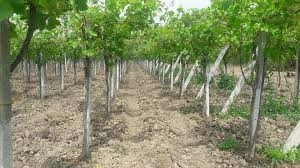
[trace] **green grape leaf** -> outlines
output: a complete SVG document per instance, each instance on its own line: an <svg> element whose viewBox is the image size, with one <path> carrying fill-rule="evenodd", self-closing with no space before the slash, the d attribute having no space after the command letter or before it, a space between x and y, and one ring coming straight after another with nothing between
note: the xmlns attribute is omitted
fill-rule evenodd
<svg viewBox="0 0 300 168"><path fill-rule="evenodd" d="M16 25L12 23L10 25L10 34L11 38L16 38L17 36L17 34Z"/></svg>
<svg viewBox="0 0 300 168"><path fill-rule="evenodd" d="M58 25L60 25L60 22L54 17L50 17L48 20L46 28L49 30L53 29Z"/></svg>
<svg viewBox="0 0 300 168"><path fill-rule="evenodd" d="M87 0L73 0L74 4L76 8L76 9L81 10L87 10L88 8L87 4Z"/></svg>
<svg viewBox="0 0 300 168"><path fill-rule="evenodd" d="M15 13L23 15L25 15L26 8L24 0L12 0L11 3L11 4L13 8Z"/></svg>
<svg viewBox="0 0 300 168"><path fill-rule="evenodd" d="M47 16L40 11L38 10L36 14L33 19L34 19L35 25L37 25L37 27L41 30L43 30L45 28L46 24L46 20Z"/></svg>
<svg viewBox="0 0 300 168"><path fill-rule="evenodd" d="M94 31L90 30L88 30L88 32L91 36L96 37L97 37L97 35Z"/></svg>
<svg viewBox="0 0 300 168"><path fill-rule="evenodd" d="M4 0L0 0L0 20L6 19L11 15L12 15L14 11L13 6L12 6L10 1Z"/></svg>

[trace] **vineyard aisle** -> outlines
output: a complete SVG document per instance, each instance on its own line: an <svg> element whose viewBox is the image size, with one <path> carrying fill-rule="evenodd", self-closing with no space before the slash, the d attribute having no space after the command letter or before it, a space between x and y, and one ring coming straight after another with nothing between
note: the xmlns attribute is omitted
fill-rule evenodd
<svg viewBox="0 0 300 168"><path fill-rule="evenodd" d="M182 114L177 111L182 100L167 93L163 93L163 86L156 80L141 69L138 65L134 64L129 68L129 72L126 76L124 85L119 91L116 102L118 109L118 113L113 114L109 128L105 129L112 129L107 132L108 140L107 144L96 148L92 153L92 163L97 164L106 168L150 168L154 167L161 168L180 168L178 167L187 168L209 168L222 167L226 166L224 162L220 158L222 154L214 147L210 148L204 144L200 144L203 137L195 134L195 130L198 125L196 121L201 119L198 114L194 114L195 119L193 117ZM232 158L239 159L240 166L245 166L246 162L242 159L236 156L231 156Z"/></svg>

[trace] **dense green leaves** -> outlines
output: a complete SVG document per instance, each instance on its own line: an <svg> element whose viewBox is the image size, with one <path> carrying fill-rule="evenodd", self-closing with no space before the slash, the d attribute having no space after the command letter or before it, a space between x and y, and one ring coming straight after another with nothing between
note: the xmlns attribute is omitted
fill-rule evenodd
<svg viewBox="0 0 300 168"><path fill-rule="evenodd" d="M0 20L2 20L9 17L14 13L20 14L24 14L25 12L25 4L24 0L0 0Z"/></svg>
<svg viewBox="0 0 300 168"><path fill-rule="evenodd" d="M81 10L87 10L88 8L87 4L87 0L73 0L75 5L76 9Z"/></svg>
<svg viewBox="0 0 300 168"><path fill-rule="evenodd" d="M210 8L202 9L194 9L186 11L180 7L177 11L167 11L161 15L159 23L154 23L157 11L161 7L159 0L116 0L94 1L90 2L90 7L87 6L87 0L23 0L7 1L1 0L0 18L5 18L11 16L11 20L15 20L13 13L19 14L18 22L13 21L14 24L20 24L22 19L28 19L28 5L33 4L36 8L36 13L33 18L35 28L40 30L36 37L40 36L46 28L52 33L51 37L42 37L54 43L65 44L59 46L61 51L55 55L62 55L64 51L73 58L79 58L85 56L101 57L107 54L113 60L131 57L135 58L160 59L167 63L181 55L186 61L193 62L198 59L203 65L216 59L217 53L226 44L230 44L231 48L226 57L237 63L240 59L243 64L251 59L258 31L265 31L269 33L269 41L266 50L266 56L271 62L268 67L276 69L283 62L289 63L294 57L295 49L299 44L300 31L299 21L299 3L295 0L282 1L278 0L215 0ZM15 28L19 40L13 40L14 45L23 38L25 32L21 30L27 27L22 22L22 28ZM14 52L19 48L13 45Z"/></svg>

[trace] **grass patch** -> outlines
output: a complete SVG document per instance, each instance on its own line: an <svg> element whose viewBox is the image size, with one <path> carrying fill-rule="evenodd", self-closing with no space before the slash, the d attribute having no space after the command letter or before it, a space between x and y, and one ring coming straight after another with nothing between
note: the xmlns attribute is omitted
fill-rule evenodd
<svg viewBox="0 0 300 168"><path fill-rule="evenodd" d="M224 116L226 118L236 117L249 118L250 110L251 109L247 106L231 106L227 112Z"/></svg>
<svg viewBox="0 0 300 168"><path fill-rule="evenodd" d="M180 108L179 112L183 114L189 114L194 112L194 111L193 107L187 106L184 106L180 107Z"/></svg>
<svg viewBox="0 0 300 168"><path fill-rule="evenodd" d="M225 138L223 142L219 144L219 149L224 150L230 151L234 151L238 149L239 149L239 144L236 139L237 138L232 137L229 137Z"/></svg>
<svg viewBox="0 0 300 168"><path fill-rule="evenodd" d="M290 152L284 153L282 147L280 146L263 146L260 150L261 155L266 159L272 163L275 164L279 162L288 162L292 163L299 162L300 160L300 149L295 149L288 151Z"/></svg>
<svg viewBox="0 0 300 168"><path fill-rule="evenodd" d="M270 93L266 98L263 105L262 115L268 117L275 117L279 115L283 115L293 123L297 123L300 119L300 106L296 102L289 104L285 101L283 97L278 98L274 97L272 93Z"/></svg>
<svg viewBox="0 0 300 168"><path fill-rule="evenodd" d="M194 82L199 85L204 83L204 78L202 74L200 73L196 73L194 78Z"/></svg>
<svg viewBox="0 0 300 168"><path fill-rule="evenodd" d="M290 104L285 101L283 97L279 98L276 98L272 95L274 94L270 94L264 99L264 103L262 105L262 109L261 113L263 117L266 117L273 118L279 115L281 115L287 118L291 123L296 124L300 119L300 105L295 102ZM239 117L248 118L250 114L250 106L231 106L228 111L224 116L227 117Z"/></svg>
<svg viewBox="0 0 300 168"><path fill-rule="evenodd" d="M173 73L174 77L174 79L179 72L181 70L177 67L175 68Z"/></svg>
<svg viewBox="0 0 300 168"><path fill-rule="evenodd" d="M222 74L221 73L220 78L217 84L220 89L228 91L233 90L235 86L235 77L231 75L226 74Z"/></svg>

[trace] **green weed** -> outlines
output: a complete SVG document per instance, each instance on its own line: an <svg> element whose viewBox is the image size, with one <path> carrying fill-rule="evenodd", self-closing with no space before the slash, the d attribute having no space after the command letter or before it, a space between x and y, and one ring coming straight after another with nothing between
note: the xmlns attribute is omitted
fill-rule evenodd
<svg viewBox="0 0 300 168"><path fill-rule="evenodd" d="M285 101L284 98L276 98L271 94L270 94L264 99L264 103L262 105L262 111L261 113L263 117L268 117L273 118L279 115L281 115L287 118L290 122L294 124L298 122L300 119L300 106L296 102L290 104ZM239 117L248 118L250 114L250 107L248 106L231 106L225 116L226 117Z"/></svg>
<svg viewBox="0 0 300 168"><path fill-rule="evenodd" d="M261 155L266 159L274 164L284 161L285 162L290 162L294 163L300 161L300 149L295 149L288 151L290 152L284 153L282 147L278 146L263 146L260 151Z"/></svg>
<svg viewBox="0 0 300 168"><path fill-rule="evenodd" d="M232 106L232 108L231 106L225 116L225 117L229 118L227 117L237 117L248 118L250 113L250 108L247 106Z"/></svg>
<svg viewBox="0 0 300 168"><path fill-rule="evenodd" d="M196 73L195 77L194 78L194 82L199 85L204 83L204 78L202 74L200 73Z"/></svg>
<svg viewBox="0 0 300 168"><path fill-rule="evenodd" d="M300 106L296 102L289 104L285 101L283 97L277 98L274 97L273 94L269 94L266 98L263 105L262 115L264 116L271 117L275 117L278 115L282 115L284 116L292 122L298 122L300 119Z"/></svg>
<svg viewBox="0 0 300 168"><path fill-rule="evenodd" d="M235 80L234 76L225 74L221 74L220 77L220 78L217 84L220 89L228 91L231 90L233 90L235 86Z"/></svg>
<svg viewBox="0 0 300 168"><path fill-rule="evenodd" d="M219 143L219 148L222 150L229 150L233 151L239 149L239 144L236 139L237 138L232 137L229 137L225 138L223 142L220 144Z"/></svg>

